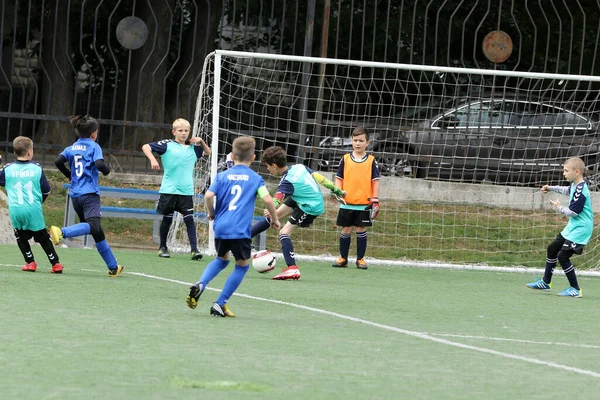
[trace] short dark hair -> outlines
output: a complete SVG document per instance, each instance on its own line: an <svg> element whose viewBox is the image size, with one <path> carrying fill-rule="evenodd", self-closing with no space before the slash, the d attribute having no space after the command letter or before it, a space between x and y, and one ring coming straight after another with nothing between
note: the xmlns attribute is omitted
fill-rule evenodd
<svg viewBox="0 0 600 400"><path fill-rule="evenodd" d="M75 129L75 130L79 138L89 138L93 133L99 129L99 125L97 121L93 118L88 115L78 115L76 116L69 117L70 122Z"/></svg>
<svg viewBox="0 0 600 400"><path fill-rule="evenodd" d="M278 146L271 146L264 150L262 154L261 161L263 164L268 165L274 164L281 168L287 166L287 155L284 149Z"/></svg>
<svg viewBox="0 0 600 400"><path fill-rule="evenodd" d="M255 150L255 139L250 136L241 136L233 140L232 146L232 152L236 161L243 162L247 162L251 160L254 154Z"/></svg>
<svg viewBox="0 0 600 400"><path fill-rule="evenodd" d="M369 141L369 134L367 130L363 127L356 127L352 132L351 137L357 137L355 136L365 135L367 141Z"/></svg>
<svg viewBox="0 0 600 400"><path fill-rule="evenodd" d="M17 136L13 141L13 150L15 154L17 157L21 157L25 156L28 151L33 148L33 142L30 138L23 136Z"/></svg>

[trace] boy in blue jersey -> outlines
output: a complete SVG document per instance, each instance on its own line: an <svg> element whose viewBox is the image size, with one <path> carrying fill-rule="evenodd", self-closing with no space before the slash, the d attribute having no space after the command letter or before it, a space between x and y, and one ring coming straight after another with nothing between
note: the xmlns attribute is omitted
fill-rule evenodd
<svg viewBox="0 0 600 400"><path fill-rule="evenodd" d="M9 215L18 246L23 255L26 264L22 267L22 271L36 272L37 266L29 242L31 238L41 245L51 264L51 273L62 273L63 269L45 226L42 204L50 193L50 186L40 165L31 161L33 157L33 142L29 137L19 136L13 140L13 149L18 161L6 165L4 169L0 170L0 186L6 187L8 202Z"/></svg>
<svg viewBox="0 0 600 400"><path fill-rule="evenodd" d="M292 233L299 227L304 228L310 226L315 219L325 211L323 198L319 184L329 189L338 197L346 197L346 192L336 186L322 175L299 163L288 168L286 151L282 148L277 146L272 146L263 151L261 161L272 175L282 177L275 196L275 203L277 207L277 217L281 220L289 216L289 220L282 228L279 233L279 240L282 247L282 251L287 267L280 273L273 277L274 280L298 280L301 275L295 260L294 248L291 239ZM252 238L269 228L269 218L276 214L265 212L267 218L252 225Z"/></svg>
<svg viewBox="0 0 600 400"><path fill-rule="evenodd" d="M233 255L235 260L235 268L227 279L223 289L209 311L211 315L222 317L235 317L234 313L228 308L227 301L239 286L249 268L252 247L251 242L250 229L257 195L261 197L270 213L274 216L269 225L279 230L280 225L273 200L265 186L264 180L255 172L249 168L255 157L255 140L251 137L238 137L233 142L232 158L234 165L228 170L218 173L214 181L205 193L205 203L209 220L214 220L215 247L217 252L217 257L208 265L197 283L192 286L186 300L188 307L195 309L200 296L206 287L229 263L230 251Z"/></svg>
<svg viewBox="0 0 600 400"><path fill-rule="evenodd" d="M107 176L110 171L109 166L105 164L102 150L96 141L98 135L99 125L95 119L87 116L71 116L70 120L79 138L74 144L64 149L55 160L55 165L71 183L70 194L74 209L80 220L79 224L61 228L53 225L50 229L50 234L54 245L58 244L62 238L70 238L90 234L95 240L97 249L107 266L110 277L118 277L124 269L124 266L118 264L109 245L106 240L101 224L100 201L98 179L98 170ZM66 167L65 163L69 164L70 169Z"/></svg>
<svg viewBox="0 0 600 400"><path fill-rule="evenodd" d="M157 212L163 215L160 231L159 257L170 258L167 246L167 236L173 220L174 210L182 214L188 235L191 248L191 260L200 260L202 256L197 249L197 235L194 220L194 208L193 204L194 188L194 167L198 159L204 155L209 156L211 151L205 142L199 137L189 138L191 125L186 119L178 119L173 122L172 132L175 138L144 144L141 149L150 161L152 170L160 170L160 165L152 153L160 155L164 170L163 180L159 191L160 195L157 207ZM194 146L198 143L202 146Z"/></svg>
<svg viewBox="0 0 600 400"><path fill-rule="evenodd" d="M571 255L581 254L585 245L589 242L593 231L594 217L592 210L592 203L588 186L583 177L585 169L584 161L577 157L573 157L566 161L563 168L563 174L566 180L571 182L570 186L554 186L544 185L541 189L543 193L554 192L569 196L569 206L562 206L559 200L549 201L556 210L569 218L567 225L548 247L544 277L526 285L530 289L549 291L551 287L552 273L558 261L561 266L571 286L559 293L558 296L567 297L582 297L582 291L578 284L574 267L570 260Z"/></svg>

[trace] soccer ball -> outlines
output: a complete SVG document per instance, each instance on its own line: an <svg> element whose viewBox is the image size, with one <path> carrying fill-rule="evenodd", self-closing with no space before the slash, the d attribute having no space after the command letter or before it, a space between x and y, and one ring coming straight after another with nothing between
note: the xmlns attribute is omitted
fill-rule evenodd
<svg viewBox="0 0 600 400"><path fill-rule="evenodd" d="M252 266L257 272L261 273L265 273L271 271L275 268L276 264L276 257L271 253L267 250L263 250L253 255L252 260Z"/></svg>

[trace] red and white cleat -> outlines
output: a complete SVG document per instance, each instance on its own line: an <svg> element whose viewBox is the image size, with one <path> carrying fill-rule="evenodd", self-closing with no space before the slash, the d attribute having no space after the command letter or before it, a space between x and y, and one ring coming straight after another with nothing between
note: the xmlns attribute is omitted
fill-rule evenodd
<svg viewBox="0 0 600 400"><path fill-rule="evenodd" d="M301 275L298 267L294 265L287 268L277 275L276 275L272 278L275 280L288 280L290 279L295 280L299 280Z"/></svg>

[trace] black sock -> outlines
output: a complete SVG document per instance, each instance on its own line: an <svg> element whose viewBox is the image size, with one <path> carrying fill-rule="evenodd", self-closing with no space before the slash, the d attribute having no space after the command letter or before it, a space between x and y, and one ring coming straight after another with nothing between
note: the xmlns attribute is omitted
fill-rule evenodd
<svg viewBox="0 0 600 400"><path fill-rule="evenodd" d="M31 263L35 261L34 258L31 248L28 241L23 239L17 239L18 246L26 262L27 263Z"/></svg>
<svg viewBox="0 0 600 400"><path fill-rule="evenodd" d="M51 241L49 240L45 240L47 241L40 242L41 247L42 247L46 254L52 266L57 265L55 264L59 263L59 258Z"/></svg>
<svg viewBox="0 0 600 400"><path fill-rule="evenodd" d="M197 252L198 251L197 246L197 238L196 227L194 223L193 214L184 217L184 220L192 252L196 251Z"/></svg>
<svg viewBox="0 0 600 400"><path fill-rule="evenodd" d="M172 215L167 215L163 216L160 227L159 231L160 235L160 247L166 247L168 233L172 223L173 219L173 215L171 214Z"/></svg>

